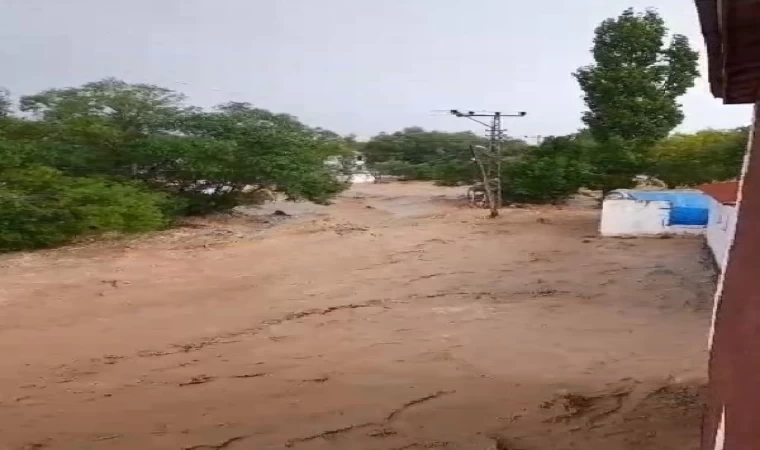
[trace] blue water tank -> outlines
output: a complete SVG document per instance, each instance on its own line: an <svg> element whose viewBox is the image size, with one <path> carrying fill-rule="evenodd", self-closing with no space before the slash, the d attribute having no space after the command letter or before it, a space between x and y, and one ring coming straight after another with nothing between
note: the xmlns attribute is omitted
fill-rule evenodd
<svg viewBox="0 0 760 450"><path fill-rule="evenodd" d="M645 201L666 201L671 204L670 219L669 225L689 225L706 226L708 222L710 199L707 195L697 191L637 191L631 190L626 192L634 199Z"/></svg>

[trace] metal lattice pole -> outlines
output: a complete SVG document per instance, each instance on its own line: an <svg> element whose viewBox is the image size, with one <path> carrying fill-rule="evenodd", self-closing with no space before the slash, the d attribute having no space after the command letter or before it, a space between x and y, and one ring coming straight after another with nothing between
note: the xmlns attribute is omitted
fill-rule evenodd
<svg viewBox="0 0 760 450"><path fill-rule="evenodd" d="M488 132L489 140L489 145L486 165L482 168L484 172L484 189L491 194L492 206L491 217L498 217L498 209L503 206L502 181L502 169L504 129L502 129L501 118L505 116L510 117L523 117L527 114L521 111L517 114L505 115L500 112L484 113L476 113L472 111L449 110L451 114L457 117L464 117L485 126ZM491 123L482 122L478 117L487 117L491 118Z"/></svg>

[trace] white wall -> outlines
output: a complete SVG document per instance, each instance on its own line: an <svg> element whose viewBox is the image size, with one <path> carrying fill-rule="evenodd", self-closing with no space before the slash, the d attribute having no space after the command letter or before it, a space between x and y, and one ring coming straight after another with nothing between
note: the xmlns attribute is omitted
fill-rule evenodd
<svg viewBox="0 0 760 450"><path fill-rule="evenodd" d="M372 174L368 173L354 173L350 175L341 174L336 177L339 181L343 182L358 183L375 183L375 178Z"/></svg>
<svg viewBox="0 0 760 450"><path fill-rule="evenodd" d="M375 178L372 174L368 173L355 173L351 175L350 181L353 183L373 183L375 182Z"/></svg>
<svg viewBox="0 0 760 450"><path fill-rule="evenodd" d="M704 226L668 226L672 203L665 201L649 201L622 199L608 199L603 202L600 231L603 236L651 236L668 234L685 235L697 235L704 234L705 230Z"/></svg>
<svg viewBox="0 0 760 450"><path fill-rule="evenodd" d="M736 226L736 207L731 205L726 205L722 204L715 199L711 199L708 224L706 231L706 237L708 245L712 252L716 261L722 270L725 268L726 261L726 253L729 243L733 238Z"/></svg>

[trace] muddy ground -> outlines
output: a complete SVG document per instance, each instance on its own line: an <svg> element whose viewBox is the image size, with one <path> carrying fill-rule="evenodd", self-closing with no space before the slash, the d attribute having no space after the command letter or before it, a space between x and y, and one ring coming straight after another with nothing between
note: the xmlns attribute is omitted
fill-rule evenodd
<svg viewBox="0 0 760 450"><path fill-rule="evenodd" d="M495 221L455 200L464 190L402 183L355 187L331 206L275 205L296 217L269 216L271 208L224 220L200 222L151 236L2 257L0 268L0 449L231 449L451 449L538 450L697 449L713 274L698 239L601 239L596 236L598 210L586 207L508 209Z"/></svg>

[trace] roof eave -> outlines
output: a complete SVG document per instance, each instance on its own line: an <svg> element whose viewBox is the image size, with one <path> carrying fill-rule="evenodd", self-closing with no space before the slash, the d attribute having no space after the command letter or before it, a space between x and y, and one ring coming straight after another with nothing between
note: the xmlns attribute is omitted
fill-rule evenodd
<svg viewBox="0 0 760 450"><path fill-rule="evenodd" d="M708 74L712 94L729 104L755 103L760 97L760 0L695 0L707 49L708 65Z"/></svg>
<svg viewBox="0 0 760 450"><path fill-rule="evenodd" d="M695 0L698 12L702 33L706 44L708 64L708 77L712 94L716 97L720 98L724 97L722 69L724 65L722 46L722 39L718 17L718 4L717 0Z"/></svg>

